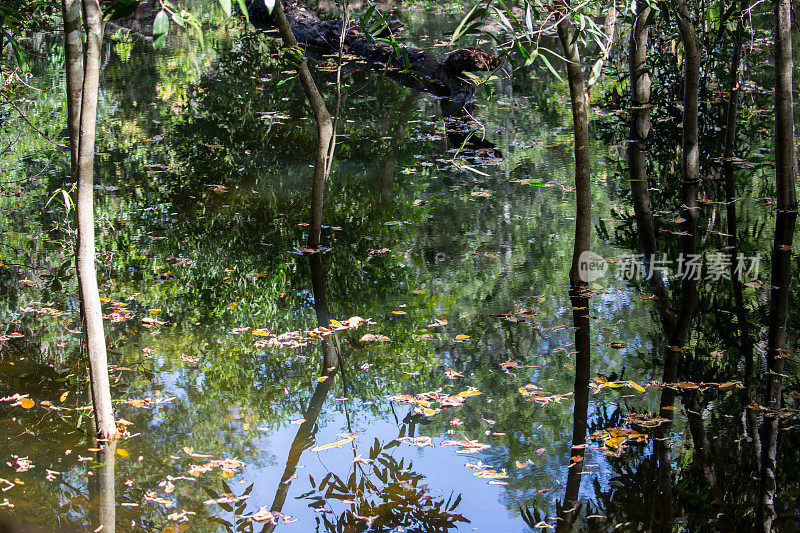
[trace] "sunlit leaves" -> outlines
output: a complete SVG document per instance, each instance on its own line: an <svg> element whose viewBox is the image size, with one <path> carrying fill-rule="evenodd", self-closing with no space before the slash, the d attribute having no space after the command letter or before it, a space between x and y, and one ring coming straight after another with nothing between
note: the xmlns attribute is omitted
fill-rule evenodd
<svg viewBox="0 0 800 533"><path fill-rule="evenodd" d="M316 446L310 449L313 452L317 452L327 450L333 448L339 448L345 444L349 443L355 439L356 435L352 433L347 434L340 434L341 439L334 442Z"/></svg>
<svg viewBox="0 0 800 533"><path fill-rule="evenodd" d="M18 403L22 408L26 409L30 409L35 406L35 402L29 398L25 397L26 398L21 398Z"/></svg>
<svg viewBox="0 0 800 533"><path fill-rule="evenodd" d="M643 444L647 442L648 436L632 429L620 428L612 428L605 430L599 430L591 435L591 439L603 442L604 448L603 452L608 455L619 456L623 453L629 443Z"/></svg>
<svg viewBox="0 0 800 533"><path fill-rule="evenodd" d="M166 11L162 9L157 13L153 23L153 38L154 36L153 46L157 49L162 47L165 45L167 36L169 29L169 16Z"/></svg>

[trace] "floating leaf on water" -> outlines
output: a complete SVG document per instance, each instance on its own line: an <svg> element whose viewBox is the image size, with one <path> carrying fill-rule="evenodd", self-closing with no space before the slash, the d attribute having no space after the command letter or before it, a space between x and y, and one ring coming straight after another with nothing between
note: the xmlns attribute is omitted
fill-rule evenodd
<svg viewBox="0 0 800 533"><path fill-rule="evenodd" d="M445 373L445 376L449 379L453 380L457 377L464 377L462 373L458 372L451 368L448 368Z"/></svg>
<svg viewBox="0 0 800 533"><path fill-rule="evenodd" d="M377 335L368 333L368 334L363 335L360 339L361 342L389 342L390 338L384 335L379 334Z"/></svg>
<svg viewBox="0 0 800 533"><path fill-rule="evenodd" d="M505 469L500 470L488 469L487 470L483 470L473 473L474 476L486 479L504 479L509 477Z"/></svg>
<svg viewBox="0 0 800 533"><path fill-rule="evenodd" d="M19 401L19 405L25 409L30 409L35 406L35 402L29 398L25 397L26 398L21 398Z"/></svg>
<svg viewBox="0 0 800 533"><path fill-rule="evenodd" d="M645 388L635 382L631 380L628 380L628 385L632 388L640 392L645 392Z"/></svg>
<svg viewBox="0 0 800 533"><path fill-rule="evenodd" d="M359 316L353 316L348 319L347 322L348 327L352 328L356 328L358 327L365 322L365 321L366 320Z"/></svg>
<svg viewBox="0 0 800 533"><path fill-rule="evenodd" d="M463 397L468 397L480 395L482 394L481 391L473 387L468 387L468 389L464 391L458 393L457 395Z"/></svg>
<svg viewBox="0 0 800 533"><path fill-rule="evenodd" d="M351 434L346 437L334 442L314 447L310 450L313 452L317 452L326 450L332 448L339 448L343 445L348 443L354 440L355 435Z"/></svg>
<svg viewBox="0 0 800 533"><path fill-rule="evenodd" d="M427 436L418 436L416 437L400 437L398 440L418 447L433 446L431 437Z"/></svg>

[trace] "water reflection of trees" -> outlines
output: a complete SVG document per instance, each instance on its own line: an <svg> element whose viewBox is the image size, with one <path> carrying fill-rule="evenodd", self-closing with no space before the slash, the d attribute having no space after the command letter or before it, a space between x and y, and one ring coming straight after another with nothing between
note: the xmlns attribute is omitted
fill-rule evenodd
<svg viewBox="0 0 800 533"><path fill-rule="evenodd" d="M303 496L309 501L309 507L321 513L317 519L328 531L347 532L366 531L388 531L400 525L410 532L444 532L454 528L459 521L465 521L464 517L453 512L459 505L460 497L444 499L431 495L429 488L421 483L425 476L412 471L412 462L393 457L388 451L400 443L396 439L383 446L376 437L368 458L357 458L353 447L354 460L351 473L341 476L332 471L317 483L313 478L309 479L312 490ZM314 442L319 416L338 371L347 392L345 378L345 362L338 339L335 334L323 337L321 344L321 374L290 449L283 474L270 509L271 514L282 511L301 456ZM325 280L329 277L323 267L322 253L312 253L308 256L316 317L320 327L330 327L330 311L328 307ZM337 515L330 508L329 504L334 501L349 502L350 508ZM277 517L265 525L264 532L272 532L277 524Z"/></svg>

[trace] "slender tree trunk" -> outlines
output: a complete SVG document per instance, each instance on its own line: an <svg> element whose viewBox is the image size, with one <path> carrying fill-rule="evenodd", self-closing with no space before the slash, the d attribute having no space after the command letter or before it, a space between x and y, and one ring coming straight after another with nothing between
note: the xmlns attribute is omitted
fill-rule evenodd
<svg viewBox="0 0 800 533"><path fill-rule="evenodd" d="M740 91L741 63L743 45L742 36L744 29L743 11L749 6L749 0L742 0L738 15L733 54L731 61L729 92L729 99L727 107L726 131L722 169L725 186L728 245L731 265L730 271L733 287L734 299L739 329L741 352L744 357L745 368L744 383L749 396L754 363L754 348L748 325L748 320L743 297L743 287L737 266L739 252L735 178L733 160L736 147L736 128Z"/></svg>
<svg viewBox="0 0 800 533"><path fill-rule="evenodd" d="M321 231L313 228L321 228L322 212L325 185L329 176L335 148L335 131L333 119L312 77L306 61L302 60L298 67L298 74L309 103L316 119L318 135L312 190L310 220L310 227L307 246L314 249L319 248ZM281 2L277 1L274 8L273 15L280 34L285 46L294 48L298 48L298 43L292 31L283 9Z"/></svg>
<svg viewBox="0 0 800 533"><path fill-rule="evenodd" d="M97 444L98 449L97 458L98 468L94 470L95 474L89 486L90 490L90 504L94 513L92 527L100 526L103 533L114 533L116 522L115 479L115 468L117 440Z"/></svg>
<svg viewBox="0 0 800 533"><path fill-rule="evenodd" d="M93 171L100 59L103 33L101 8L97 0L82 0L83 16L87 39L84 63L80 30L80 6L77 0L64 0L63 5L67 74L68 128L70 136L72 171L77 183L76 216L78 233L76 255L77 274L83 322L83 328L88 361L96 430L100 439L113 439L117 433L111 399L105 339L95 263L93 196Z"/></svg>
<svg viewBox="0 0 800 533"><path fill-rule="evenodd" d="M570 13L570 6L568 0L560 0L554 5L561 19L558 25L558 33L567 62L567 70L572 109L575 149L576 222L574 247L570 277L571 292L580 292L585 285L580 276L580 260L583 253L589 251L591 231L591 193L589 143L586 96L583 73L577 44L574 39L574 30Z"/></svg>
<svg viewBox="0 0 800 533"><path fill-rule="evenodd" d="M768 532L773 530L773 523L776 517L774 499L776 490L779 426L778 412L782 406L782 393L783 359L786 354L786 326L790 293L791 249L797 214L797 202L795 188L797 165L795 144L793 110L792 49L790 0L776 0L774 4L775 28L775 162L777 205L776 225L772 255L767 342L767 352L768 366L766 374L765 404L767 408L761 430L762 438L762 454L757 521L756 528L760 531Z"/></svg>
<svg viewBox="0 0 800 533"><path fill-rule="evenodd" d="M647 21L651 12L650 3L646 0L637 0L629 40L629 68L631 83L631 96L632 102L630 135L628 147L628 161L630 176L632 198L644 264L647 269L649 281L664 329L667 334L673 329L675 318L670 296L660 272L653 272L654 260L657 256L658 250L653 223L646 163L647 145L652 128L650 118L651 79L647 63L649 28Z"/></svg>
<svg viewBox="0 0 800 533"><path fill-rule="evenodd" d="M577 518L576 505L578 500L583 470L583 462L588 424L589 386L591 371L591 352L589 306L589 296L571 296L571 302L573 309L573 322L575 329L575 345L577 354L575 368L573 426L572 447L570 453L570 458L578 456L578 460L570 460L564 499L558 512L557 532L563 532L572 531Z"/></svg>
<svg viewBox="0 0 800 533"><path fill-rule="evenodd" d="M584 254L590 250L591 226L591 185L587 107L587 96L579 51L574 36L569 0L560 0L554 4L560 19L557 29L567 63L567 75L572 109L575 152L576 222L572 263L569 276L570 283L569 294L573 308L573 320L576 327L575 341L578 354L575 367L575 397L572 453L583 458L588 414L588 387L590 372L590 346L589 293L587 280L581 278L580 269ZM566 524L575 520L576 516L572 510L579 494L582 466L581 461L571 461L563 507L560 513L565 520L559 521L560 530L565 530Z"/></svg>
<svg viewBox="0 0 800 533"><path fill-rule="evenodd" d="M717 475L712 449L708 436L702 414L703 407L700 402L699 395L696 391L691 391L683 395L682 400L686 408L689 428L694 448L695 463L702 473L718 511L717 518L717 527L727 531L732 531L736 530L735 524L731 523L732 515L725 501L725 495L728 494L724 480Z"/></svg>
<svg viewBox="0 0 800 533"><path fill-rule="evenodd" d="M322 338L321 347L323 363L321 374L322 379L315 388L308 407L304 413L304 421L300 427L291 446L282 478L270 508L272 512L280 512L284 505L291 483L295 476L297 466L303 452L313 442L313 438L317 430L317 420L327 396L332 386L337 371L341 368L342 372L342 379L344 384L344 368L339 365L339 360L336 346L332 334ZM330 327L330 313L327 303L325 285L326 276L321 261L321 253L309 254L309 262L314 300L314 306L319 326ZM262 531L266 533L274 531L276 525L268 522Z"/></svg>
<svg viewBox="0 0 800 533"><path fill-rule="evenodd" d="M677 19L684 50L684 100L681 172L682 176L681 191L682 203L681 216L684 220L681 224L681 251L683 262L688 261L697 255L697 223L699 171L699 71L700 65L699 48L696 33L684 0L679 0L678 5L680 13ZM686 340L697 305L697 280L693 277L684 274L681 284L681 307L673 328L669 334L669 345L666 355L663 381L668 384L676 381L680 362L685 346ZM668 387L662 397L662 406L672 406L674 402L674 390ZM673 411L669 410L660 414L671 419Z"/></svg>
<svg viewBox="0 0 800 533"><path fill-rule="evenodd" d="M270 510L272 512L282 512L292 482L295 477L299 461L303 453L312 443L318 428L317 421L325 400L333 384L336 369L329 371L324 371L322 375L325 379L317 384L310 400L309 405L303 416L304 420L298 430L290 448L282 478L278 485ZM271 533L276 529L276 523L267 522L261 533Z"/></svg>
<svg viewBox="0 0 800 533"><path fill-rule="evenodd" d="M70 143L71 166L72 176L77 182L81 106L82 102L83 70L83 49L81 29L81 0L62 0L62 12L64 25L66 70L67 107L68 111L67 121Z"/></svg>

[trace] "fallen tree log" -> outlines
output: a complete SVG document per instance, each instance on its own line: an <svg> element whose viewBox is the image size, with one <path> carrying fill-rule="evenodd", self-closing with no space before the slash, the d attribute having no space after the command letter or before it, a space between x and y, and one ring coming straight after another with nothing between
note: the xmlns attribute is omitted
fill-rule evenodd
<svg viewBox="0 0 800 533"><path fill-rule="evenodd" d="M457 49L446 58L415 47L399 47L402 57L398 57L397 50L390 44L376 40L356 25L348 25L344 31L343 53L363 59L374 67L387 68L392 78L404 84L448 100L442 104L445 116L454 116L470 110L474 101L475 86L462 72L490 71L499 67L502 61L499 57L477 48ZM338 52L342 33L342 20L322 20L310 9L298 0L284 0L282 4L293 33L300 44L326 52ZM256 27L265 28L274 27L274 23L262 0L252 0L248 5L249 18ZM402 27L401 21L390 21L383 35L399 31Z"/></svg>

